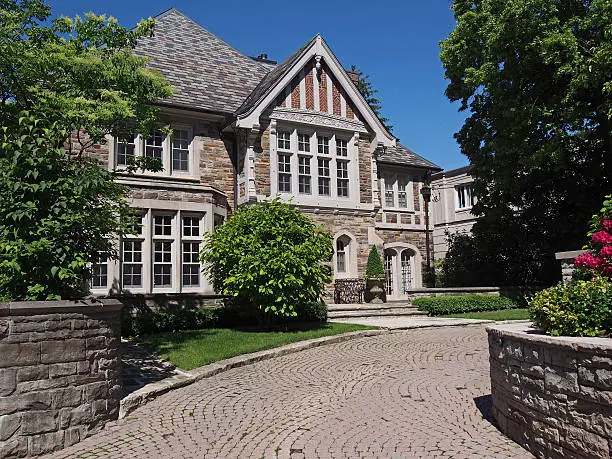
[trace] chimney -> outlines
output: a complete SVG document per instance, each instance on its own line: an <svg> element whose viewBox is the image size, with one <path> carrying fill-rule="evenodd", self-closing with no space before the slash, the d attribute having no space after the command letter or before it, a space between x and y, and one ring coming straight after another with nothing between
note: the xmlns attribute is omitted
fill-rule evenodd
<svg viewBox="0 0 612 459"><path fill-rule="evenodd" d="M359 79L359 72L348 70L346 70L346 72L355 86L358 87Z"/></svg>
<svg viewBox="0 0 612 459"><path fill-rule="evenodd" d="M259 55L255 57L256 56L250 56L251 58L252 59L258 62L275 65L277 64L277 61L275 61L268 59L268 54L264 53L263 53Z"/></svg>

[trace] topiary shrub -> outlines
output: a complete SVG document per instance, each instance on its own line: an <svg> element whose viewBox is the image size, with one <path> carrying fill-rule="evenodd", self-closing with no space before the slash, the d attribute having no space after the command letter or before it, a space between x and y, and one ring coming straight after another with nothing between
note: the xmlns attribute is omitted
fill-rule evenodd
<svg viewBox="0 0 612 459"><path fill-rule="evenodd" d="M372 245L368 258L366 268L365 279L383 279L385 276L384 267L379 253L376 247Z"/></svg>
<svg viewBox="0 0 612 459"><path fill-rule="evenodd" d="M201 258L205 265L204 271L218 293L233 297L236 303L251 308L259 313L262 326L269 326L273 319L297 316L299 308L304 305L319 301L323 294L325 284L331 281L329 270L323 263L331 259L333 251L333 238L327 231L316 225L294 206L275 199L240 207L234 215L214 232L205 234Z"/></svg>
<svg viewBox="0 0 612 459"><path fill-rule="evenodd" d="M612 333L612 281L599 276L587 281L581 280L571 282L566 285L561 284L539 292L529 301L529 313L534 325L540 328L548 334L555 336L595 336L610 337Z"/></svg>
<svg viewBox="0 0 612 459"><path fill-rule="evenodd" d="M430 315L444 315L460 313L514 309L521 307L520 300L510 297L491 295L465 295L463 296L446 296L427 298L418 298L412 301L412 304L417 305L420 311L425 311L430 313Z"/></svg>

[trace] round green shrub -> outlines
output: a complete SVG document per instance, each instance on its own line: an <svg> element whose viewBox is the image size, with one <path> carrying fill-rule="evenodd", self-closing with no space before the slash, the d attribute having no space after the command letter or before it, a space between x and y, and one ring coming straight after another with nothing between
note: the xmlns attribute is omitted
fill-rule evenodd
<svg viewBox="0 0 612 459"><path fill-rule="evenodd" d="M548 334L555 336L595 336L610 337L612 333L612 281L601 277L596 277L591 280L577 280L566 285L562 284L538 292L529 302L529 313L534 325L542 329Z"/></svg>
<svg viewBox="0 0 612 459"><path fill-rule="evenodd" d="M324 291L325 284L330 282L329 269L322 263L330 260L333 253L333 239L330 233L318 226L294 206L275 199L240 207L234 215L214 232L205 235L201 258L205 265L204 271L218 293L233 297L236 303L258 311L263 325L269 324L275 318L295 317L300 306L319 301Z"/></svg>

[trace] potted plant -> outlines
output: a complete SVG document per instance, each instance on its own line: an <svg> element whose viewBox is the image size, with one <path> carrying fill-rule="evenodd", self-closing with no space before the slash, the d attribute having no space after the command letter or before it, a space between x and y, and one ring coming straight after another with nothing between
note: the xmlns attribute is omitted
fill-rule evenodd
<svg viewBox="0 0 612 459"><path fill-rule="evenodd" d="M382 260L376 247L372 246L369 255L366 267L365 280L366 278L366 288L364 294L364 301L370 303L381 303L386 302L385 283L385 275Z"/></svg>

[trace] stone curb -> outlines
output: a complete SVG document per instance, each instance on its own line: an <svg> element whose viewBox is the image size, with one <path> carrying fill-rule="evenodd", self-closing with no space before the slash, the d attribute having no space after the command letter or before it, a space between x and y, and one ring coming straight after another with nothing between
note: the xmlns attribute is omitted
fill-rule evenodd
<svg viewBox="0 0 612 459"><path fill-rule="evenodd" d="M262 361L329 344L333 344L359 338L380 335L389 333L389 329L376 329L351 332L347 333L297 342L280 347L234 357L197 368L190 371L181 371L181 373L147 385L123 398L120 403L119 419L125 418L129 413L159 396L171 390L187 386L193 383L229 370Z"/></svg>

